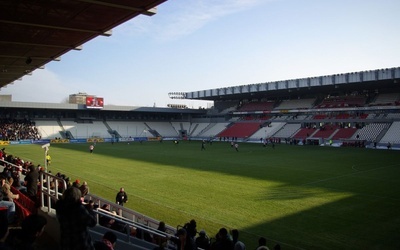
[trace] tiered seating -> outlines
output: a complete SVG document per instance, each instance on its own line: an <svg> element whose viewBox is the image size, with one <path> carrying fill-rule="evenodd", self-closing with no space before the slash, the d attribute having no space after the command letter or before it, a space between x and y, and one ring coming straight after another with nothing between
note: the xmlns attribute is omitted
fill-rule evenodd
<svg viewBox="0 0 400 250"><path fill-rule="evenodd" d="M207 127L198 134L198 136L207 137L216 137L220 132L224 130L229 123L210 123Z"/></svg>
<svg viewBox="0 0 400 250"><path fill-rule="evenodd" d="M365 105L366 99L364 96L345 96L341 97L332 97L324 99L321 104L320 104L315 108L333 108L352 107L360 107Z"/></svg>
<svg viewBox="0 0 400 250"><path fill-rule="evenodd" d="M237 110L239 111L268 111L273 110L274 106L274 102L266 101L264 102L252 102L243 104L243 106L242 107Z"/></svg>
<svg viewBox="0 0 400 250"><path fill-rule="evenodd" d="M308 109L312 108L313 104L315 100L314 98L310 99L304 99L286 100L282 101L279 106L275 108L275 110L290 109Z"/></svg>
<svg viewBox="0 0 400 250"><path fill-rule="evenodd" d="M161 136L166 137L175 137L179 136L178 132L176 131L172 125L168 122L146 122L147 125L152 129L157 131Z"/></svg>
<svg viewBox="0 0 400 250"><path fill-rule="evenodd" d="M15 188L16 187L11 186L11 191L13 194L17 194L19 195L19 199L15 199L13 200L16 206L16 208L18 216L21 220L28 216L32 214L36 214L37 212L37 208L35 204L32 200Z"/></svg>
<svg viewBox="0 0 400 250"><path fill-rule="evenodd" d="M398 93L381 93L383 94L379 94L374 101L369 104L371 106L379 106L392 105L396 105L396 102L398 102L400 98L400 94Z"/></svg>
<svg viewBox="0 0 400 250"><path fill-rule="evenodd" d="M363 114L359 115L359 118L362 119L368 119L366 118L370 115L368 114Z"/></svg>
<svg viewBox="0 0 400 250"><path fill-rule="evenodd" d="M36 120L38 121L35 121L36 126L38 129L42 137L42 139L53 139L56 137L60 137L60 133L58 133L62 130L57 121L51 120L53 121Z"/></svg>
<svg viewBox="0 0 400 250"><path fill-rule="evenodd" d="M360 140L375 141L377 137L382 131L390 126L390 124L386 123L371 123L360 129L351 137L351 139Z"/></svg>
<svg viewBox="0 0 400 250"><path fill-rule="evenodd" d="M297 139L305 139L310 136L317 131L315 130L317 129L311 128L303 128L295 134L292 138Z"/></svg>
<svg viewBox="0 0 400 250"><path fill-rule="evenodd" d="M386 115L386 118L393 119L393 118L397 119L400 118L400 113L390 113Z"/></svg>
<svg viewBox="0 0 400 250"><path fill-rule="evenodd" d="M341 114L336 115L336 117L334 118L339 119L349 119L350 118L350 114L345 113Z"/></svg>
<svg viewBox="0 0 400 250"><path fill-rule="evenodd" d="M260 129L250 137L251 139L259 141L258 140L261 138L269 138L271 137L286 124L284 123L278 122L274 122L269 125L270 126L263 127Z"/></svg>
<svg viewBox="0 0 400 250"><path fill-rule="evenodd" d="M357 128L340 128L334 135L331 139L335 140L344 139L348 139L352 137L355 133L357 130Z"/></svg>
<svg viewBox="0 0 400 250"><path fill-rule="evenodd" d="M289 138L301 128L301 124L295 123L297 124L287 124L280 130L275 134L274 133L273 137L280 138Z"/></svg>
<svg viewBox="0 0 400 250"><path fill-rule="evenodd" d="M316 115L312 118L315 119L322 119L320 120L325 119L327 118L327 115L325 114L319 114L317 115Z"/></svg>
<svg viewBox="0 0 400 250"><path fill-rule="evenodd" d="M386 133L380 141L380 143L389 143L389 142L393 144L396 143L400 143L400 122L393 122L392 124Z"/></svg>
<svg viewBox="0 0 400 250"><path fill-rule="evenodd" d="M200 132L204 130L209 124L210 123L192 123L191 127L190 128L189 135L192 136L198 136Z"/></svg>
<svg viewBox="0 0 400 250"><path fill-rule="evenodd" d="M248 122L244 123L236 123L229 127L225 130L218 134L218 137L230 137L247 138L251 136L253 134L258 130L260 129L260 123L256 122Z"/></svg>
<svg viewBox="0 0 400 250"><path fill-rule="evenodd" d="M338 126L334 125L327 125L325 126L320 128L313 136L313 137L318 138L322 138L326 139L331 137L334 132L335 132L337 128L338 130Z"/></svg>
<svg viewBox="0 0 400 250"><path fill-rule="evenodd" d="M125 122L107 121L107 123L111 129L117 131L121 137L130 137L128 136L137 137L142 137L146 136L145 130L149 130L148 129L143 122Z"/></svg>
<svg viewBox="0 0 400 250"><path fill-rule="evenodd" d="M74 138L83 138L100 137L104 138L105 137L110 137L110 135L108 132L107 127L102 123L104 122L97 121L93 121L93 123L78 123L71 121L61 121L62 124L65 130L70 131Z"/></svg>

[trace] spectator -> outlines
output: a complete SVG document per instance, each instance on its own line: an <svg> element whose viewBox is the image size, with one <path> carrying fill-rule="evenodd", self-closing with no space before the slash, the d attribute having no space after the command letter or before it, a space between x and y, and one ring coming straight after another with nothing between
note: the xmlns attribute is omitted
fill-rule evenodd
<svg viewBox="0 0 400 250"><path fill-rule="evenodd" d="M111 224L109 223L110 219L108 216L100 215L99 215L99 223L102 227L103 226L107 227L107 225ZM106 211L110 212L110 205L108 204L103 204L101 207L101 209Z"/></svg>
<svg viewBox="0 0 400 250"><path fill-rule="evenodd" d="M28 192L27 191L26 187L22 185L21 184L21 180L22 166L19 166L17 170L13 172L12 177L13 177L13 181L12 186L14 187L18 190L24 193Z"/></svg>
<svg viewBox="0 0 400 250"><path fill-rule="evenodd" d="M8 245L9 245L14 249L25 249L23 250L37 249L38 247L37 243L35 242L37 238L41 236L47 223L46 218L40 215L32 214L27 217L22 221L21 225L21 229L16 229L10 230L10 233L6 241Z"/></svg>
<svg viewBox="0 0 400 250"><path fill-rule="evenodd" d="M94 227L96 224L96 217L93 210L89 210L84 207L81 201L81 194L80 190L74 187L70 187L65 190L61 199L56 204L56 213L60 226L60 236L61 250L94 250L93 242L89 233L88 227Z"/></svg>
<svg viewBox="0 0 400 250"><path fill-rule="evenodd" d="M233 242L234 246L234 250L245 250L246 248L244 243L240 241L239 240L239 231L237 229L233 229L231 232Z"/></svg>
<svg viewBox="0 0 400 250"><path fill-rule="evenodd" d="M117 237L113 232L109 231L103 235L103 236L101 241L96 241L94 244L95 249L98 250L114 250L115 244L116 246Z"/></svg>
<svg viewBox="0 0 400 250"><path fill-rule="evenodd" d="M262 237L260 237L258 241L258 248L257 246L256 250L269 250L269 249L266 245L267 241L266 238Z"/></svg>
<svg viewBox="0 0 400 250"><path fill-rule="evenodd" d="M185 228L188 234L188 236L189 236L194 239L197 234L197 224L195 220L193 218L190 222L185 225Z"/></svg>
<svg viewBox="0 0 400 250"><path fill-rule="evenodd" d="M156 234L153 237L154 243L159 246L161 247L165 245L167 241L167 237ZM166 233L166 228L165 223L166 222L160 221L157 229L158 231Z"/></svg>
<svg viewBox="0 0 400 250"><path fill-rule="evenodd" d="M176 250L197 250L196 244L195 243L193 239L189 236L188 236L187 232L184 228L180 228L177 232L176 236L178 237L176 238L171 238L171 242L172 240L177 246Z"/></svg>
<svg viewBox="0 0 400 250"><path fill-rule="evenodd" d="M5 177L1 175L0 176L0 182L1 186L0 195L0 207L6 207L7 209L7 213L8 223L10 224L14 222L15 210L16 210L15 205L13 201L9 201L7 200L7 196L3 191L3 187L5 184Z"/></svg>
<svg viewBox="0 0 400 250"><path fill-rule="evenodd" d="M75 182L72 183L72 186L78 188L79 190L80 186L80 180L78 179L76 179Z"/></svg>
<svg viewBox="0 0 400 250"><path fill-rule="evenodd" d="M88 185L86 181L85 180L79 188L81 192L82 197L84 197L89 193L89 189Z"/></svg>
<svg viewBox="0 0 400 250"><path fill-rule="evenodd" d="M206 249L206 250L210 248L210 240L205 231L206 230L202 230L199 232L199 236L196 238L195 242L197 247L199 248Z"/></svg>
<svg viewBox="0 0 400 250"><path fill-rule="evenodd" d="M228 232L226 228L221 228L218 233L216 241L213 243L212 248L214 250L231 250L234 248L233 243L228 234Z"/></svg>
<svg viewBox="0 0 400 250"><path fill-rule="evenodd" d="M128 197L123 187L121 187L119 192L117 193L116 198L116 204L123 206L124 203L128 202Z"/></svg>
<svg viewBox="0 0 400 250"><path fill-rule="evenodd" d="M27 188L27 196L32 200L35 202L37 201L37 197L38 183L39 174L36 168L33 164L32 164L28 166L28 171L25 177L25 185Z"/></svg>
<svg viewBox="0 0 400 250"><path fill-rule="evenodd" d="M11 177L8 177L5 181L3 186L2 184L2 191L6 196L9 201L13 201L15 199L19 199L19 194L13 194L11 191L11 186L13 182L13 178Z"/></svg>

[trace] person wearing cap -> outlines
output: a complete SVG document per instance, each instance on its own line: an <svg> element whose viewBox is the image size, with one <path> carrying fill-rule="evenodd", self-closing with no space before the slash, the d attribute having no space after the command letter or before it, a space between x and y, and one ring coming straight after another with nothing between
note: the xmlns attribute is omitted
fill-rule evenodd
<svg viewBox="0 0 400 250"><path fill-rule="evenodd" d="M78 179L76 179L75 182L73 182L72 186L78 188L79 190L80 186L80 180Z"/></svg>

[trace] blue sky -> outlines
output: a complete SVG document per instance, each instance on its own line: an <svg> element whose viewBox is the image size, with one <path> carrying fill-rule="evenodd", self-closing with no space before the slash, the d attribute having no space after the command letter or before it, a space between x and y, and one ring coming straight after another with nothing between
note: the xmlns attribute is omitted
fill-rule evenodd
<svg viewBox="0 0 400 250"><path fill-rule="evenodd" d="M395 67L400 67L400 0L170 0L158 6L158 13L152 17L139 16L114 29L112 37L99 37L83 45L83 51L72 51L62 56L60 62L52 62L46 65L45 70L35 70L32 76L27 76L0 90L0 94L12 94L14 101L61 103L70 94L84 92L104 98L105 104L136 106L149 106L166 107L168 103L184 104L194 108L210 106L209 102L169 99L168 93L179 91L185 92L240 85L350 72Z"/></svg>

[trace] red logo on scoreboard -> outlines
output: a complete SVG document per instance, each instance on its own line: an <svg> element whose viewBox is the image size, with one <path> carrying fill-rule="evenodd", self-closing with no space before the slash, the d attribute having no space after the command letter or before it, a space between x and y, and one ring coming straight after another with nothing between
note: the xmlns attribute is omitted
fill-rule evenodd
<svg viewBox="0 0 400 250"><path fill-rule="evenodd" d="M86 97L86 108L89 108L100 109L104 107L104 98L100 97Z"/></svg>

